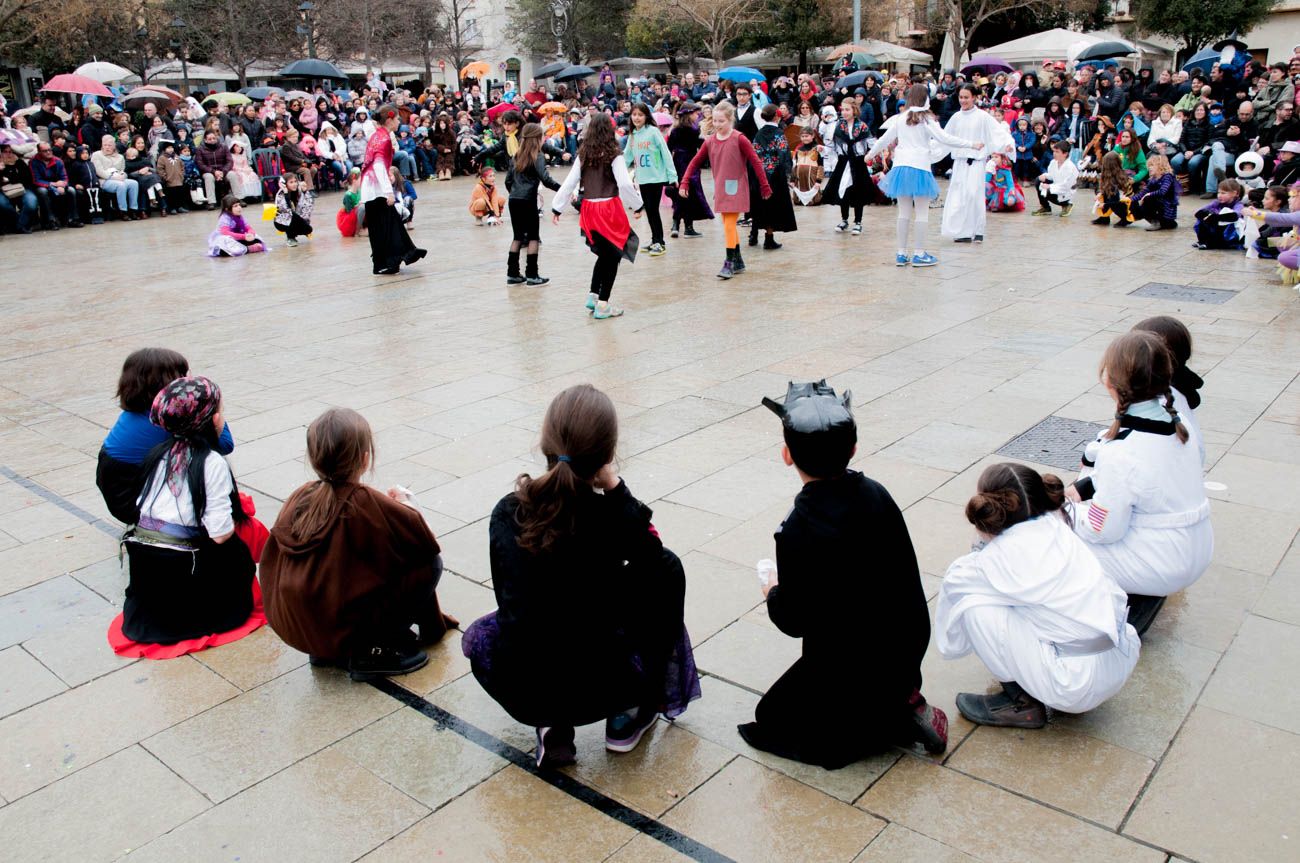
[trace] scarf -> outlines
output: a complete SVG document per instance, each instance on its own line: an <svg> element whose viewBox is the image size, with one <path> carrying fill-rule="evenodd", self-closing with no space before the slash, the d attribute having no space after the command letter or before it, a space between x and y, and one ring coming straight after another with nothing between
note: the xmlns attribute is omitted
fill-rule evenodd
<svg viewBox="0 0 1300 863"><path fill-rule="evenodd" d="M392 134L387 128L379 127L370 137L367 144L363 168L363 176L372 171L376 162L380 162L385 171L391 166L394 154L394 147Z"/></svg>
<svg viewBox="0 0 1300 863"><path fill-rule="evenodd" d="M174 440L165 458L167 487L175 497L181 494L191 460L191 442L212 425L212 419L222 404L220 388L208 378L200 376L187 376L171 382L158 393L150 407L149 421L168 432Z"/></svg>

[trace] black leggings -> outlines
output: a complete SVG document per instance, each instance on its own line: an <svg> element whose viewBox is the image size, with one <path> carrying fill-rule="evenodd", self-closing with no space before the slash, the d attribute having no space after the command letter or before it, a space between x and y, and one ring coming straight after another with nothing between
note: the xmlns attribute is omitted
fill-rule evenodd
<svg viewBox="0 0 1300 863"><path fill-rule="evenodd" d="M856 204L852 206L855 224L860 224L862 220L864 205ZM850 204L845 201L841 201L840 206L842 221L848 222L850 208Z"/></svg>
<svg viewBox="0 0 1300 863"><path fill-rule="evenodd" d="M527 199L509 198L507 203L513 234L513 242L522 245L539 241L540 235L540 219L535 198Z"/></svg>
<svg viewBox="0 0 1300 863"><path fill-rule="evenodd" d="M647 183L639 186L647 222L651 231L651 243L664 244L664 237L663 226L660 209L665 183Z"/></svg>
<svg viewBox="0 0 1300 863"><path fill-rule="evenodd" d="M282 225L275 222L275 228L278 232L285 233L290 240L300 236L309 236L312 232L312 225L296 213L291 215L291 221L289 225Z"/></svg>
<svg viewBox="0 0 1300 863"><path fill-rule="evenodd" d="M608 301L616 278L620 262L623 257L623 251L603 236L593 232L593 250L597 256L592 273L591 292L597 294L600 301Z"/></svg>

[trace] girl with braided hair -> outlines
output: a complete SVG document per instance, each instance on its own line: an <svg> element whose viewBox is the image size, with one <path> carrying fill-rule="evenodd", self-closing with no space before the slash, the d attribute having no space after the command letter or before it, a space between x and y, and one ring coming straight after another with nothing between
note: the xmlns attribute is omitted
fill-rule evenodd
<svg viewBox="0 0 1300 863"><path fill-rule="evenodd" d="M974 652L1002 684L1004 692L992 695L960 693L955 700L960 713L973 723L1006 727L1039 728L1047 724L1048 708L1078 714L1094 708L1121 690L1136 664L1141 647L1136 630L1126 622L1127 595L1104 572L1087 546L1072 530L1061 479L1018 463L999 463L984 469L965 514L979 534L973 551L954 561L947 571L936 603L934 633L937 646L944 657L952 660Z"/></svg>
<svg viewBox="0 0 1300 863"><path fill-rule="evenodd" d="M1065 491L1074 506L1074 529L1089 544L1105 572L1129 595L1129 620L1141 636L1153 621L1168 595L1193 584L1210 564L1214 542L1198 446L1188 445L1189 433L1175 405L1172 389L1174 361L1166 342L1153 332L1134 330L1115 339L1106 350L1100 366L1100 380L1116 403L1114 421L1085 451L1080 479Z"/></svg>

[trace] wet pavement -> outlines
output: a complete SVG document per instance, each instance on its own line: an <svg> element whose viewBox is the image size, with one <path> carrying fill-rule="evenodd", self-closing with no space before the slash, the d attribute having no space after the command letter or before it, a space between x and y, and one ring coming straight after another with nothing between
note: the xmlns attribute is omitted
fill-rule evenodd
<svg viewBox="0 0 1300 863"><path fill-rule="evenodd" d="M799 209L800 228L780 251L745 250L748 273L719 283L721 224L622 269L614 297L627 316L593 322L583 308L592 261L571 215L543 229L542 288L504 286L507 228L474 227L466 211L470 182L421 183L414 238L431 256L396 278L371 276L366 240L341 240L332 224L337 194L319 201L315 240L236 261L203 257L214 214L0 239L0 713L0 829L8 861L616 861L724 860L751 861L1295 861L1300 840L1300 545L1300 302L1264 262L1190 248L1191 234L1092 227L1082 209L1069 219L993 214L983 246L940 242L932 210L935 269L893 268L894 209L868 208L865 237L834 234L837 212ZM514 724L475 684L453 631L421 671L380 686L352 683L339 671L313 668L266 627L237 643L167 662L118 659L103 636L123 597L114 524L94 486L95 453L117 413L112 396L122 358L146 344L173 347L221 385L237 447L229 462L266 523L306 476L303 426L330 404L358 408L377 431L377 484L413 488L444 549L443 607L466 623L493 608L485 517L521 471L537 470L536 430L548 400L567 384L588 381L608 391L620 409L622 473L687 569L687 617L705 693L675 725L661 722L633 754L607 754L597 725L578 730L579 764L556 775L531 768L532 731ZM786 380L823 377L852 392L861 436L855 466L884 483L904 509L930 598L971 535L961 511L979 472L1005 444L1049 416L1100 422L1112 412L1095 372L1106 342L1150 314L1177 314L1194 332L1216 539L1215 562L1200 581L1167 604L1124 691L1086 716L1059 716L1039 733L973 727L955 712L954 695L993 684L979 660L926 657L924 693L950 714L950 749L941 759L899 749L831 773L750 750L734 730L799 649L768 622L752 572L799 487L779 458L780 424L758 401L784 393ZM1236 291L1221 305L1131 293L1151 282Z"/></svg>

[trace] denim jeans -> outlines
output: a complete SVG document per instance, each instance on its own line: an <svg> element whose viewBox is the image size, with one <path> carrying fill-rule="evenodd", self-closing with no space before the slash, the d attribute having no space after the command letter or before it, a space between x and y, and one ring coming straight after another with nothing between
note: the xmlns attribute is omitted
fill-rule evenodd
<svg viewBox="0 0 1300 863"><path fill-rule="evenodd" d="M125 180L101 180L101 189L111 194L115 195L120 213L125 213L129 210L139 210L138 198L139 188L136 181L129 178Z"/></svg>
<svg viewBox="0 0 1300 863"><path fill-rule="evenodd" d="M1222 142L1215 142L1211 147L1206 168L1205 192L1208 193L1217 189L1216 169L1226 172L1229 166L1234 163L1235 157L1227 152Z"/></svg>
<svg viewBox="0 0 1300 863"><path fill-rule="evenodd" d="M30 190L26 190L21 198L13 200L0 194L0 212L6 219L14 219L19 230L29 230L39 214L39 202L35 193Z"/></svg>
<svg viewBox="0 0 1300 863"><path fill-rule="evenodd" d="M1187 173L1191 179L1190 189L1194 191L1196 187L1196 180L1201 176L1201 171L1207 156L1203 153L1194 153L1190 159L1186 158L1185 153L1181 152L1171 158L1170 163L1175 174Z"/></svg>
<svg viewBox="0 0 1300 863"><path fill-rule="evenodd" d="M412 154L401 150L397 150L394 155L394 163L402 173L404 178L411 179L417 178L415 157Z"/></svg>

